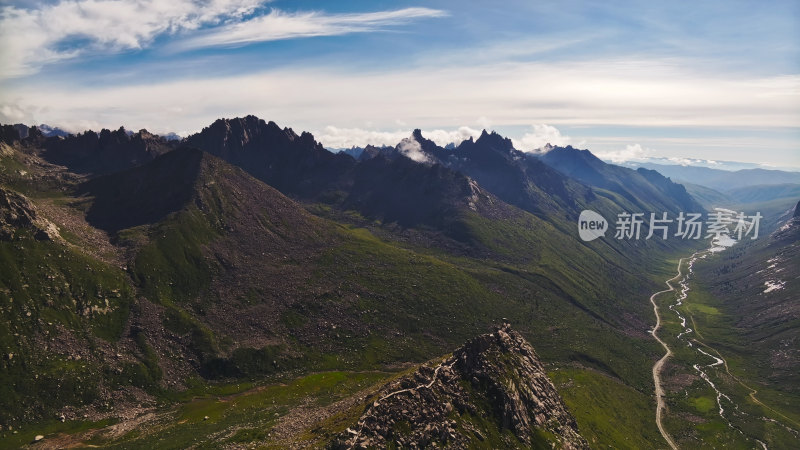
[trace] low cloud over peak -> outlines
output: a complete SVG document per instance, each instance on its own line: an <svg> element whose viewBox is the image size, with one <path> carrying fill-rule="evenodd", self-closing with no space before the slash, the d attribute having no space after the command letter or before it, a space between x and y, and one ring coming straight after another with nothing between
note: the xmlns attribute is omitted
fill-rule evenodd
<svg viewBox="0 0 800 450"><path fill-rule="evenodd" d="M519 150L527 152L543 150L547 144L555 146L564 146L569 145L573 142L570 137L562 135L560 131L555 127L547 124L532 124L532 131L524 134L519 140L513 139L514 147Z"/></svg>
<svg viewBox="0 0 800 450"><path fill-rule="evenodd" d="M368 145L381 146L394 146L399 142L407 138L412 133L407 130L382 131L359 128L345 128L333 126L328 126L321 130L312 132L326 148L339 148L364 147ZM446 130L441 128L426 130L421 130L422 136L433 141L440 146L445 146L451 143L457 145L471 137L476 138L482 134L480 130L467 126L461 126L455 129Z"/></svg>
<svg viewBox="0 0 800 450"><path fill-rule="evenodd" d="M411 159L417 162L428 162L429 158L423 151L421 146L419 142L413 138L405 138L398 144L397 148L402 154Z"/></svg>
<svg viewBox="0 0 800 450"><path fill-rule="evenodd" d="M643 147L637 143L626 145L624 149L596 152L594 152L599 158L610 161L614 163L618 163L632 161L641 161L646 159L656 153L651 149Z"/></svg>

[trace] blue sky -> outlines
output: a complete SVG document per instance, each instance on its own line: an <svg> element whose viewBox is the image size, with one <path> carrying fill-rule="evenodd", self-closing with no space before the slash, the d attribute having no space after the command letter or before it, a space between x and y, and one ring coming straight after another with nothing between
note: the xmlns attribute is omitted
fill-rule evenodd
<svg viewBox="0 0 800 450"><path fill-rule="evenodd" d="M569 1L454 2L353 1L349 2L230 0L114 0L20 1L0 0L0 122L48 123L76 131L88 128L118 127L184 134L197 131L217 118L253 114L297 130L309 130L328 147L395 143L418 127L439 143L462 139L488 127L512 138L520 149L531 150L546 143L579 145L615 161L654 157L741 161L800 168L800 1L651 2Z"/></svg>

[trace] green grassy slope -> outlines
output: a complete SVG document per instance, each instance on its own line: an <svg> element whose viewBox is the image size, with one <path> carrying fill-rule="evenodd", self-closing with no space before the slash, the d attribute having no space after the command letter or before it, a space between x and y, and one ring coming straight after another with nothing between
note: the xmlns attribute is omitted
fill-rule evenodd
<svg viewBox="0 0 800 450"><path fill-rule="evenodd" d="M0 420L8 425L48 415L66 405L81 405L91 403L99 398L98 381L107 375L95 358L76 360L73 355L106 354L122 336L134 293L122 271L54 242L38 241L28 236L9 242L0 242L0 341L4 353L0 366Z"/></svg>

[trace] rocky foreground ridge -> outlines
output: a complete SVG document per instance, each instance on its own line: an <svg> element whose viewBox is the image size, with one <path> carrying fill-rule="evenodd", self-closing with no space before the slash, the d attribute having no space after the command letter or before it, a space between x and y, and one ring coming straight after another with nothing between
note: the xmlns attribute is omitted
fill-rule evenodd
<svg viewBox="0 0 800 450"><path fill-rule="evenodd" d="M35 206L23 195L13 191L0 187L0 240L11 241L20 231L25 230L31 233L34 238L38 240L60 240L60 236L57 227L51 222L39 215Z"/></svg>
<svg viewBox="0 0 800 450"><path fill-rule="evenodd" d="M386 384L376 401L366 408L355 427L348 428L332 443L331 448L381 448L393 445L404 448L438 447L461 448L480 446L499 448L559 448L572 449L589 448L586 440L579 434L576 422L547 376L532 346L506 323L490 334L485 334L471 340L437 365L423 365L416 372Z"/></svg>

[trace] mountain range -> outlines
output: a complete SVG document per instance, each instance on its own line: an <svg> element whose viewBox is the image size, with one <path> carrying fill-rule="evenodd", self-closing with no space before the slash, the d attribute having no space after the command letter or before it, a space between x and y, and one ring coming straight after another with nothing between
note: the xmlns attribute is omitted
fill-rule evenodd
<svg viewBox="0 0 800 450"><path fill-rule="evenodd" d="M647 414L653 402L649 368L661 349L649 334L652 308L645 300L673 268L669 260L704 246L700 241L601 238L587 243L578 238L577 220L582 210L591 209L610 219L622 212L669 213L705 211L685 188L653 170L621 168L601 161L585 150L559 146L540 156L519 152L508 139L490 131L457 146L439 147L416 130L395 147L367 147L356 157L327 151L312 135L251 116L219 120L181 141L123 129L49 137L33 126L24 138L15 126L0 126L0 182L4 212L0 217L0 339L7 351L1 365L0 434L13 440L12 427L29 441L54 416L65 418L52 433L74 433L84 420L95 430L131 411L160 404L175 407L169 426L139 425L133 435L101 434L100 443L111 445L125 438L143 447L166 441L181 447L199 444L201 437L221 446L301 437L335 443L359 422L363 385L347 384L348 377L381 388L403 370L419 370L422 378L431 376L420 364L443 355L507 317L514 323L513 341L530 340L578 424L574 442L618 446L623 432L637 448L661 437ZM554 441L553 428L541 434L497 416L497 425L486 423L475 429L499 442ZM245 389L246 383L282 383L297 394L290 398L271 397L277 409L261 408L266 416L238 409L261 393ZM242 404L199 416L207 431L198 430L192 408L212 408L193 396L228 389ZM527 371L525 359L502 357L510 376ZM497 400L478 376L476 406ZM616 414L596 414L608 402L622 401ZM545 416L556 411L569 424L566 408L549 405ZM519 343L517 353L533 352Z"/></svg>
<svg viewBox="0 0 800 450"><path fill-rule="evenodd" d="M654 170L679 182L685 182L702 185L723 192L735 189L761 185L790 184L800 184L800 172L793 172L758 168L734 170L734 171L695 166L673 165L646 163L642 163L637 166Z"/></svg>

